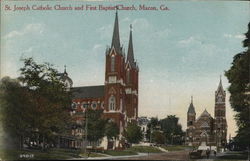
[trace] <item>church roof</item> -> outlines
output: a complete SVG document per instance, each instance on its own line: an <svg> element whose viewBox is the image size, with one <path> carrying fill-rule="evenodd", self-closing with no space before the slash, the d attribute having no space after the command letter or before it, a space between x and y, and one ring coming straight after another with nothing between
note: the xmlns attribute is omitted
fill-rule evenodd
<svg viewBox="0 0 250 161"><path fill-rule="evenodd" d="M206 108L201 115L202 116L210 116L211 118L211 115L207 112Z"/></svg>
<svg viewBox="0 0 250 161"><path fill-rule="evenodd" d="M132 38L132 25L130 25L130 31L129 42L128 49L127 60L130 64L132 68L136 68L136 65L134 59L133 45Z"/></svg>
<svg viewBox="0 0 250 161"><path fill-rule="evenodd" d="M192 114L190 113L195 114L195 109L193 103L193 97L191 97L191 101L190 105L188 109L188 113L190 114Z"/></svg>
<svg viewBox="0 0 250 161"><path fill-rule="evenodd" d="M114 25L113 35L112 39L111 48L114 47L116 52L121 53L120 39L119 34L119 27L118 18L118 14L116 10L116 13Z"/></svg>
<svg viewBox="0 0 250 161"><path fill-rule="evenodd" d="M223 89L221 77L220 76L220 80L216 93L224 93L224 89Z"/></svg>
<svg viewBox="0 0 250 161"><path fill-rule="evenodd" d="M75 87L71 89L72 93L73 99L82 98L99 98L104 97L104 85L99 85L101 86L87 86L79 87Z"/></svg>
<svg viewBox="0 0 250 161"><path fill-rule="evenodd" d="M202 117L211 117L212 119L212 116L208 113L206 109L202 112L202 114L198 117L197 121Z"/></svg>

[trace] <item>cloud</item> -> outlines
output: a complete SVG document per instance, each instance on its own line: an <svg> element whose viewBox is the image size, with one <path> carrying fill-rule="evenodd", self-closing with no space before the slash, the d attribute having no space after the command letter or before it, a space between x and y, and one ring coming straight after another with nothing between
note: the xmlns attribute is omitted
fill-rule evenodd
<svg viewBox="0 0 250 161"><path fill-rule="evenodd" d="M6 39L10 39L26 35L27 34L33 33L38 34L42 34L44 31L44 24L36 23L38 24L28 24L23 28L20 30L15 30L10 32L3 37Z"/></svg>
<svg viewBox="0 0 250 161"><path fill-rule="evenodd" d="M232 34L224 34L223 36L227 38L231 38L240 39L244 39L245 37L245 35L241 34L234 35Z"/></svg>
<svg viewBox="0 0 250 161"><path fill-rule="evenodd" d="M136 19L132 22L133 26L136 26L136 30L140 31L141 30L145 30L149 28L150 26L150 24L147 19L143 18L140 18Z"/></svg>
<svg viewBox="0 0 250 161"><path fill-rule="evenodd" d="M193 44L200 44L198 45L202 44L201 38L198 36L190 36L189 38L178 41L178 44L183 47Z"/></svg>

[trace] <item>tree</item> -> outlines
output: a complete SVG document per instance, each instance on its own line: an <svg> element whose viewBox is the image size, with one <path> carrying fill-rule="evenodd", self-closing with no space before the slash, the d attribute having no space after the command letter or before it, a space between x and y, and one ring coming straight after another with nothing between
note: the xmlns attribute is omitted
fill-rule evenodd
<svg viewBox="0 0 250 161"><path fill-rule="evenodd" d="M139 126L135 123L131 122L132 123L128 123L128 125L126 129L124 130L124 134L123 134L125 138L128 142L129 143L138 143L142 140L143 136L142 132Z"/></svg>
<svg viewBox="0 0 250 161"><path fill-rule="evenodd" d="M116 123L111 121L110 123L110 121L106 123L105 130L105 135L107 136L108 140L110 140L114 138L115 140L119 134L119 129Z"/></svg>
<svg viewBox="0 0 250 161"><path fill-rule="evenodd" d="M152 117L150 120L150 121L147 126L146 137L147 139L152 141L152 138L149 137L152 137L152 134L154 130L159 130L160 126L159 128L159 121L157 117Z"/></svg>
<svg viewBox="0 0 250 161"><path fill-rule="evenodd" d="M107 120L103 118L102 119L103 110L94 110L90 108L87 108L85 112L86 112L87 118L87 137L88 141L96 143L99 140L105 136L105 126L107 122ZM96 146L96 144L93 145ZM86 120L85 123L86 125Z"/></svg>
<svg viewBox="0 0 250 161"><path fill-rule="evenodd" d="M32 108L31 103L29 97L31 97L30 93L24 88L22 88L18 80L16 79L12 79L8 77L5 77L1 79L0 84L0 107L1 121L5 135L4 136L6 139L3 140L7 143L3 144L14 148L18 148L18 147L22 148L23 142L23 136L29 134L31 125L29 124L33 122L32 113Z"/></svg>
<svg viewBox="0 0 250 161"><path fill-rule="evenodd" d="M228 89L231 95L230 96L230 103L232 108L236 113L235 118L237 122L238 128L237 134L235 140L240 146L244 149L248 147L250 143L250 117L249 119L250 113L250 81L249 83L250 75L249 71L250 69L250 22L248 25L248 30L246 34L246 38L243 42L243 47L247 48L246 51L240 53L235 55L233 60L232 65L229 70L225 72L225 76L227 77L230 84L229 88Z"/></svg>
<svg viewBox="0 0 250 161"><path fill-rule="evenodd" d="M24 61L24 67L20 68L21 73L19 78L16 81L9 78L2 79L1 84L1 105L2 119L4 123L5 129L8 134L12 136L16 136L20 137L19 142L21 148L22 148L24 137L30 137L35 133L39 133L40 142L44 143L49 140L54 142L53 139L55 134L62 134L67 133L70 126L71 118L69 112L71 101L70 93L66 91L64 85L58 76L57 70L53 69L52 65L48 63L38 64L31 58L22 60Z"/></svg>
<svg viewBox="0 0 250 161"><path fill-rule="evenodd" d="M164 134L162 134L164 133L158 130L156 132L155 130L152 134L152 141L158 144L165 144L166 138Z"/></svg>
<svg viewBox="0 0 250 161"><path fill-rule="evenodd" d="M184 134L184 133L180 124L178 124L179 118L174 115L170 115L165 118L161 120L160 119L161 129L165 135L167 143L172 144L181 144L182 142L182 137Z"/></svg>

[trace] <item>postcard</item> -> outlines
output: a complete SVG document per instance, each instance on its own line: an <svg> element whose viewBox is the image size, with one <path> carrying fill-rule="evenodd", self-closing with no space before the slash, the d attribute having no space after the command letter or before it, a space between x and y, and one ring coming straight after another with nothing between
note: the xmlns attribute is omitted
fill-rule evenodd
<svg viewBox="0 0 250 161"><path fill-rule="evenodd" d="M182 160L197 159L228 160L233 159L244 160L249 159L249 124L249 76L249 37L250 3L246 1L177 1L129 0L111 1L63 0L59 1L45 0L38 1L34 0L1 0L1 30L0 109L1 127L0 160L15 160L78 159L83 160L87 159L154 160Z"/></svg>

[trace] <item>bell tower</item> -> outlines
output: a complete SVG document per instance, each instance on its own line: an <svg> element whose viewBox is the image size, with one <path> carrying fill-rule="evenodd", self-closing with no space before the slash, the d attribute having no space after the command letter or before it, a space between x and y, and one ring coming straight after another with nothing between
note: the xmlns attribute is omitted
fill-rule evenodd
<svg viewBox="0 0 250 161"><path fill-rule="evenodd" d="M125 94L124 85L125 87L124 77L125 55L123 49L120 44L119 27L118 19L118 15L117 10L115 14L115 19L113 33L111 46L106 49L106 61L105 72L104 103L104 113L105 117L110 119L115 122L120 130L121 134L124 128L124 115L125 109L124 104L125 98Z"/></svg>
<svg viewBox="0 0 250 161"><path fill-rule="evenodd" d="M132 120L136 121L138 116L138 77L139 69L136 62L135 63L134 56L133 44L132 35L132 25L130 25L130 33L129 40L127 57L125 67L126 76L125 80L126 84L125 90L126 94L126 111L129 121L133 121Z"/></svg>
<svg viewBox="0 0 250 161"><path fill-rule="evenodd" d="M215 101L214 116L215 122L214 120L215 125L214 127L215 137L216 143L218 147L222 147L226 145L227 128L226 113L226 105L225 103L226 93L223 88L221 79L220 77L220 81L217 89L215 92Z"/></svg>
<svg viewBox="0 0 250 161"><path fill-rule="evenodd" d="M194 140L194 131L195 129L194 124L196 119L196 115L195 108L193 104L193 96L191 96L191 102L188 109L187 116L187 132L186 136L187 135L186 139L188 144L192 145L192 143Z"/></svg>

